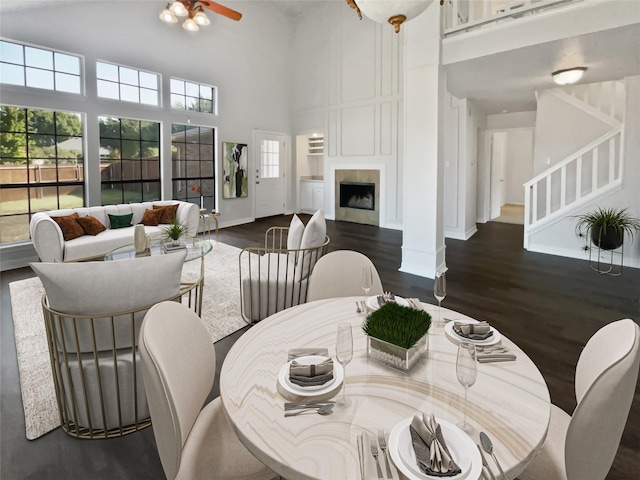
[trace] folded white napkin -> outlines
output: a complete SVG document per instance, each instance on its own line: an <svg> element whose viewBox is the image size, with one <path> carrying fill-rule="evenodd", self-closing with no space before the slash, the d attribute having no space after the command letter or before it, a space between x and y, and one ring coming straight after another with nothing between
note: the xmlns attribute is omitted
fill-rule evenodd
<svg viewBox="0 0 640 480"><path fill-rule="evenodd" d="M485 340L493 335L490 325L486 322L473 323L469 323L454 321L453 329L458 335L473 340Z"/></svg>
<svg viewBox="0 0 640 480"><path fill-rule="evenodd" d="M328 357L328 349L319 347L317 348L312 347L310 348L297 348L289 350L288 355L288 361L302 356L313 356L311 355Z"/></svg>
<svg viewBox="0 0 640 480"><path fill-rule="evenodd" d="M437 422L434 415L427 416L423 414L421 419L417 414L413 419L410 426L410 432L418 466L423 473L427 475L444 477L457 475L461 473L461 469L455 462L451 456L442 433L440 425Z"/></svg>
<svg viewBox="0 0 640 480"><path fill-rule="evenodd" d="M506 347L497 346L493 347L476 347L476 355L478 362L483 363L498 362L507 361L511 361L516 359L516 355L506 348Z"/></svg>

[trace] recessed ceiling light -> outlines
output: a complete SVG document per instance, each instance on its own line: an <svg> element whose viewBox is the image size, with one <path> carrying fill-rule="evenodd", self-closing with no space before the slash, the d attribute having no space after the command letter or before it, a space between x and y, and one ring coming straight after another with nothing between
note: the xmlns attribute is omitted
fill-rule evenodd
<svg viewBox="0 0 640 480"><path fill-rule="evenodd" d="M582 77L584 73L587 69L586 67L574 67L574 68L559 70L552 73L552 77L554 82L559 85L566 85L575 83L579 81Z"/></svg>
<svg viewBox="0 0 640 480"><path fill-rule="evenodd" d="M506 109L502 110L502 113L508 113L508 111L509 110Z"/></svg>

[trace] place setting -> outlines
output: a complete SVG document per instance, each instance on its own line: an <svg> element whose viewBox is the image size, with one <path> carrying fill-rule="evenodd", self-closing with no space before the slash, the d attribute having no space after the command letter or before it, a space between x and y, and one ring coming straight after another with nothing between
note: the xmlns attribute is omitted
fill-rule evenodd
<svg viewBox="0 0 640 480"><path fill-rule="evenodd" d="M287 392L296 396L309 397L308 401L300 402L288 402L284 403L285 417L297 416L306 413L316 413L322 415L328 415L332 413L335 406L345 408L351 406L351 401L345 394L344 379L346 366L351 360L353 356L353 338L351 324L341 322L338 326L336 337L336 362L330 357L327 348L298 348L290 350L288 354L288 360L281 368L278 374L278 383ZM340 387L342 394L334 401L324 399L336 392Z"/></svg>

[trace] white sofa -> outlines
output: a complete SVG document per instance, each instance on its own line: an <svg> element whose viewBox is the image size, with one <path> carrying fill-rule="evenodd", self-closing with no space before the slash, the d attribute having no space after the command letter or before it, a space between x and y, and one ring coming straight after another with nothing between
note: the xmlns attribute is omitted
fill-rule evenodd
<svg viewBox="0 0 640 480"><path fill-rule="evenodd" d="M134 226L115 229L110 229L109 215L121 215L133 213L131 224L135 225L141 222L145 209L153 209L153 205L163 206L167 205L178 204L176 215L177 221L188 227L188 236L196 236L199 223L199 208L196 204L171 200L125 204L87 207L39 212L33 215L30 224L30 235L37 254L42 262L68 262L99 257L118 247L133 243ZM50 217L70 215L76 213L81 217L89 215L97 218L107 229L95 236L89 235L84 235L65 242L60 226ZM159 237L163 228L163 224L156 226L145 226L145 232L153 237Z"/></svg>

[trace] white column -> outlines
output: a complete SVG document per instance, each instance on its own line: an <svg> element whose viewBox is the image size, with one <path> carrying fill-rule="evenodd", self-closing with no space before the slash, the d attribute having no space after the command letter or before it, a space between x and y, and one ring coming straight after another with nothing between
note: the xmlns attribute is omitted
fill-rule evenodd
<svg viewBox="0 0 640 480"><path fill-rule="evenodd" d="M404 189L403 238L401 271L433 279L437 271L446 269L445 256L443 213L443 191L444 101L445 83L444 72L441 62L441 6L435 1L423 14L404 25L405 33L404 90L405 133L404 138Z"/></svg>

